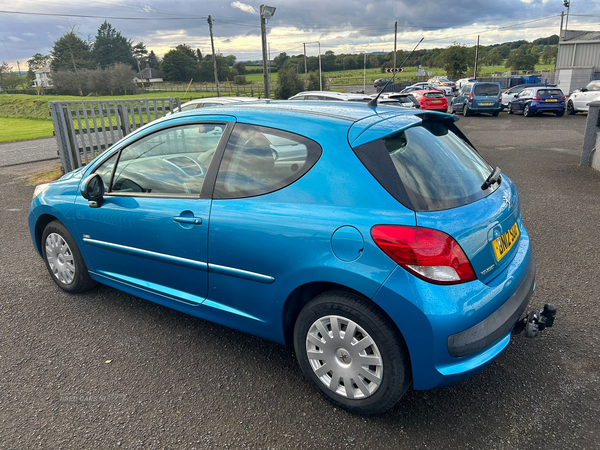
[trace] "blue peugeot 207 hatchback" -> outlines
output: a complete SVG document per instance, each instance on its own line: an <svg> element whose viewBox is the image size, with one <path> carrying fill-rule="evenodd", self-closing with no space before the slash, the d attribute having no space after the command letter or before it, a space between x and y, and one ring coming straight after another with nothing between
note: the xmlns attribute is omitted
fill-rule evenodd
<svg viewBox="0 0 600 450"><path fill-rule="evenodd" d="M415 389L429 389L460 381L490 364L508 345L512 330L526 308L535 287L535 266L528 235L522 223L519 198L513 182L484 160L455 125L453 115L382 106L325 102L263 102L220 106L176 114L151 123L122 139L86 166L36 189L28 218L33 242L58 287L75 294L92 288L98 282L207 320L294 347L301 369L311 384L333 403L354 413L378 414L393 406L412 383ZM537 326L542 319L532 312L527 327Z"/></svg>

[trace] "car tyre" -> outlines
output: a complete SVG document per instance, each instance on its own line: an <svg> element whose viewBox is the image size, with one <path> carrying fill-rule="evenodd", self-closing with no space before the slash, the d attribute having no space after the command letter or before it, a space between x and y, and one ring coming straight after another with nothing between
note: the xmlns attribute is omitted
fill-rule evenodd
<svg viewBox="0 0 600 450"><path fill-rule="evenodd" d="M526 117L531 117L533 115L528 104L524 107L523 115Z"/></svg>
<svg viewBox="0 0 600 450"><path fill-rule="evenodd" d="M564 116L565 112L564 110L560 111L559 111L555 113L557 117L560 117Z"/></svg>
<svg viewBox="0 0 600 450"><path fill-rule="evenodd" d="M463 110L463 116L465 117L469 117L471 114L468 108L468 106L469 105L465 104Z"/></svg>
<svg viewBox="0 0 600 450"><path fill-rule="evenodd" d="M66 292L75 293L83 292L91 289L96 286L97 282L90 277L89 273L80 251L74 239L64 225L60 221L56 220L49 223L44 229L40 245L46 266L52 278L57 285Z"/></svg>
<svg viewBox="0 0 600 450"><path fill-rule="evenodd" d="M514 111L513 111L511 106L509 105L507 113L510 115L514 114Z"/></svg>
<svg viewBox="0 0 600 450"><path fill-rule="evenodd" d="M571 100L569 100L567 104L566 113L569 115L575 115L577 111L576 110Z"/></svg>
<svg viewBox="0 0 600 450"><path fill-rule="evenodd" d="M299 365L311 385L333 404L349 412L364 415L382 414L398 402L410 385L410 361L405 342L393 322L373 304L356 294L343 291L328 291L317 296L302 309L295 323L294 336L294 348Z"/></svg>
<svg viewBox="0 0 600 450"><path fill-rule="evenodd" d="M498 111L494 111L492 114L493 117L498 117L500 112Z"/></svg>

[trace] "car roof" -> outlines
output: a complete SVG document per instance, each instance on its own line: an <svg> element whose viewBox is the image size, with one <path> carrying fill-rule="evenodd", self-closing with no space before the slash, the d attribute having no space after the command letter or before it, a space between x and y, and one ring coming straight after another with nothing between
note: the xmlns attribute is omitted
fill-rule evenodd
<svg viewBox="0 0 600 450"><path fill-rule="evenodd" d="M305 96L307 95L326 96L331 98L350 99L363 99L369 97L362 94L349 93L330 91L305 91L297 94L289 98L292 98L303 95Z"/></svg>
<svg viewBox="0 0 600 450"><path fill-rule="evenodd" d="M299 118L317 120L339 126L348 127L348 141L354 146L370 142L398 132L411 126L420 124L424 115L434 115L453 118L450 114L441 113L391 106L380 105L374 107L362 102L314 101L280 101L265 100L256 102L235 103L186 111L167 118L157 119L157 123L166 120L180 120L186 117L217 116L229 115L235 117L239 122L256 123L260 117L260 124L266 126L287 123L292 124L290 128L298 127L298 133L303 125L299 125Z"/></svg>
<svg viewBox="0 0 600 450"><path fill-rule="evenodd" d="M427 93L431 92L442 93L442 94L445 92L439 89L421 89L423 90L419 90L411 92L411 94L414 93Z"/></svg>

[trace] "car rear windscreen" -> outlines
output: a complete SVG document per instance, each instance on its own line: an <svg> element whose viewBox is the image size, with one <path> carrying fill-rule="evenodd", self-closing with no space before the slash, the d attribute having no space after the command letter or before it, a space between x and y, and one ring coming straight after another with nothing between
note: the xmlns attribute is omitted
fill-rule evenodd
<svg viewBox="0 0 600 450"><path fill-rule="evenodd" d="M474 95L479 96L495 96L499 95L500 91L500 89L499 85L493 84L479 84L475 86L474 91Z"/></svg>
<svg viewBox="0 0 600 450"><path fill-rule="evenodd" d="M540 96L563 96L562 90L558 89L541 89L537 91L537 95Z"/></svg>
<svg viewBox="0 0 600 450"><path fill-rule="evenodd" d="M444 94L441 92L426 92L428 93L424 93L424 97L434 99L440 98L444 98Z"/></svg>
<svg viewBox="0 0 600 450"><path fill-rule="evenodd" d="M436 120L425 120L421 126L412 127L383 139L355 148L355 153L371 173L390 194L403 204L415 211L432 211L448 209L468 204L487 196L497 188L497 184L482 191L482 185L492 171L492 167L469 145L454 132L449 129L444 122Z"/></svg>

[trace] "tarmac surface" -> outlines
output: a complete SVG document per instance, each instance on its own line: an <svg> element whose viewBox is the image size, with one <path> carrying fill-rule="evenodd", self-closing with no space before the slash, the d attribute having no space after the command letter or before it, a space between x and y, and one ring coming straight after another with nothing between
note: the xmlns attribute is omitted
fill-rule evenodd
<svg viewBox="0 0 600 450"><path fill-rule="evenodd" d="M291 349L179 313L102 285L83 295L67 295L54 284L32 246L26 220L33 187L26 185L26 176L47 166L49 162L0 168L0 233L3 245L0 254L0 449L179 448L184 449L235 448L510 449L596 449L600 447L600 348L599 313L600 255L598 251L600 218L600 172L578 166L586 116L524 118L503 113L497 118L482 116L463 118L457 123L491 164L499 167L517 184L521 197L523 221L530 234L537 264L537 289L530 306L553 302L559 310L555 325L535 340L516 335L507 349L489 368L460 384L429 391L409 391L396 407L380 417L367 418L351 415L332 406L311 389L300 372Z"/></svg>

